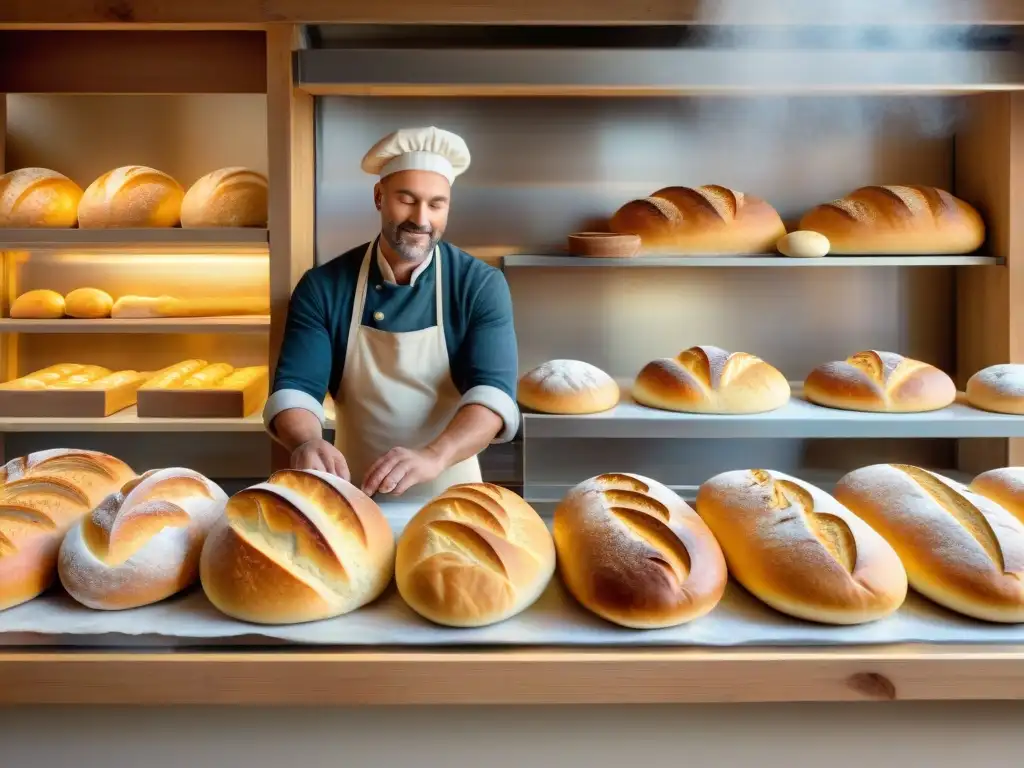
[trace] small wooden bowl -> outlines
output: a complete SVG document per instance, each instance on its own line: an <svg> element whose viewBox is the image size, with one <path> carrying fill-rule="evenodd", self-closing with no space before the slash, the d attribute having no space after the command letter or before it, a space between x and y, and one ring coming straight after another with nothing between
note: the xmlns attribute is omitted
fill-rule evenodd
<svg viewBox="0 0 1024 768"><path fill-rule="evenodd" d="M641 239L638 235L595 232L580 232L568 235L568 248L570 254L578 256L602 258L619 258L636 256L641 246Z"/></svg>

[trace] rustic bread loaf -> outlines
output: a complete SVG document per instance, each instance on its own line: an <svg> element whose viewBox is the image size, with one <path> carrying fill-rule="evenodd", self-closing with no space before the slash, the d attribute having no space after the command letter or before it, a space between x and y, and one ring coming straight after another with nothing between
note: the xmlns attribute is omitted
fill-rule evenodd
<svg viewBox="0 0 1024 768"><path fill-rule="evenodd" d="M99 289L86 287L73 290L64 297L65 307L65 313L71 318L89 319L106 318L110 316L113 303L112 296Z"/></svg>
<svg viewBox="0 0 1024 768"><path fill-rule="evenodd" d="M117 299L111 310L111 316L117 318L211 317L223 316L269 314L269 297L215 298L205 298L183 299L169 296L149 297L126 295Z"/></svg>
<svg viewBox="0 0 1024 768"><path fill-rule="evenodd" d="M993 412L1018 415L1024 415L1024 364L998 364L984 368L971 376L966 385L965 392L967 400L971 406Z"/></svg>
<svg viewBox="0 0 1024 768"><path fill-rule="evenodd" d="M105 173L90 184L83 194L78 207L79 227L84 229L176 227L179 223L184 190L176 180L167 174L155 169L143 166L124 166Z"/></svg>
<svg viewBox="0 0 1024 768"><path fill-rule="evenodd" d="M987 471L975 477L969 485L968 490L991 500L1007 511L1024 524L1024 467L1006 467Z"/></svg>
<svg viewBox="0 0 1024 768"><path fill-rule="evenodd" d="M524 374L519 380L517 398L521 406L540 412L556 414L590 414L609 410L619 402L620 394L618 384L604 371L588 363L576 360L557 359L546 362Z"/></svg>
<svg viewBox="0 0 1024 768"><path fill-rule="evenodd" d="M265 175L242 167L227 167L210 172L196 181L185 194L181 208L181 224L183 228L224 227L266 227L268 218L268 183Z"/></svg>
<svg viewBox="0 0 1024 768"><path fill-rule="evenodd" d="M922 412L938 410L947 407L955 401L957 393L955 384L948 374L929 364L889 352L869 350L859 352L843 361L830 362L813 369L805 380L803 392L808 401L827 407L848 410L881 412Z"/></svg>
<svg viewBox="0 0 1024 768"><path fill-rule="evenodd" d="M78 205L83 193L76 183L64 175L49 169L32 167L13 170L0 176L0 228L70 228L76 225L78 214Z"/></svg>
<svg viewBox="0 0 1024 768"><path fill-rule="evenodd" d="M58 292L46 289L34 289L21 294L12 302L9 312L11 318L20 319L56 319L64 317L66 310L66 304L65 297Z"/></svg>

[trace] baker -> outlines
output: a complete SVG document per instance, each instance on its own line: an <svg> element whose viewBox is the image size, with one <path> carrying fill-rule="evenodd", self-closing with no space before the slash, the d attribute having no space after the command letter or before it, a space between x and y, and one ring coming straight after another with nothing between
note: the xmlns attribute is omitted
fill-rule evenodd
<svg viewBox="0 0 1024 768"><path fill-rule="evenodd" d="M264 422L272 436L290 451L292 468L325 470L351 481L367 493L430 497L455 484L482 480L477 456L489 443L511 441L519 427L519 411L516 404L517 350L509 289L502 273L443 240L455 179L471 165L466 143L453 133L433 127L402 129L383 138L363 157L362 170L379 177L372 195L381 219L379 236L305 273L293 291L271 394L264 409ZM336 407L335 444L322 439L325 420L323 401L330 392Z"/></svg>

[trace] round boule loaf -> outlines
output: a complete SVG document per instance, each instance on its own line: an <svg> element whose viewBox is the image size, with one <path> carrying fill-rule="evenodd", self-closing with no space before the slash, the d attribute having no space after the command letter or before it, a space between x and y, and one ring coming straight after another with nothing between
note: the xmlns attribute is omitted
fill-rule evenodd
<svg viewBox="0 0 1024 768"><path fill-rule="evenodd" d="M268 218L268 180L263 174L243 167L228 167L213 171L200 178L186 192L181 205L181 227L186 228L223 227L266 227Z"/></svg>
<svg viewBox="0 0 1024 768"><path fill-rule="evenodd" d="M82 196L78 209L79 227L85 229L122 228L149 228L176 227L179 223L184 190L176 180L164 172L144 166L123 166L103 174L88 186Z"/></svg>
<svg viewBox="0 0 1024 768"><path fill-rule="evenodd" d="M83 319L105 318L110 316L113 305L113 298L104 291L94 288L85 287L73 290L64 297L65 312L69 317Z"/></svg>
<svg viewBox="0 0 1024 768"><path fill-rule="evenodd" d="M984 368L971 376L966 384L965 392L968 403L974 407L993 412L1020 415L1024 415L1024 364L998 364Z"/></svg>
<svg viewBox="0 0 1024 768"><path fill-rule="evenodd" d="M9 312L11 318L20 319L55 319L63 317L66 311L66 299L60 293L47 289L34 289L21 294L12 302Z"/></svg>
<svg viewBox="0 0 1024 768"><path fill-rule="evenodd" d="M583 361L567 359L557 359L545 362L523 375L518 382L517 398L520 405L538 412L557 414L591 414L609 410L619 402L620 390L615 380L601 369Z"/></svg>
<svg viewBox="0 0 1024 768"><path fill-rule="evenodd" d="M932 365L893 353L883 351L867 350L855 354L843 361L830 362L817 367L804 380L803 394L811 402L828 408L874 412L896 412L907 413L933 411L947 407L955 401L957 393L955 384L949 375Z"/></svg>
<svg viewBox="0 0 1024 768"><path fill-rule="evenodd" d="M14 170L0 176L0 228L30 228L41 227L64 228L74 227L78 218L78 207L83 191L73 180L51 169L31 167Z"/></svg>

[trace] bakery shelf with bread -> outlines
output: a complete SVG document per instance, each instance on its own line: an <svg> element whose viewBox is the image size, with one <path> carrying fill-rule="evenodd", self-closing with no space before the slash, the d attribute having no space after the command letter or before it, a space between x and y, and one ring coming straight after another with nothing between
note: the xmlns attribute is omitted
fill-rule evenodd
<svg viewBox="0 0 1024 768"><path fill-rule="evenodd" d="M502 255L501 263L504 270L548 268L561 269L615 269L716 268L729 267L752 268L778 267L927 267L994 266L1002 265L1005 260L993 256L973 254L965 255L877 256L830 256L822 258L794 258L778 255L686 256L665 255L624 258L571 256L556 253L548 254L528 254Z"/></svg>
<svg viewBox="0 0 1024 768"><path fill-rule="evenodd" d="M211 363L204 360L195 359L182 361L166 368L145 381L139 388L137 412L141 418L245 418L258 414L267 398L269 390L269 369L265 365L238 367L225 363Z"/></svg>

